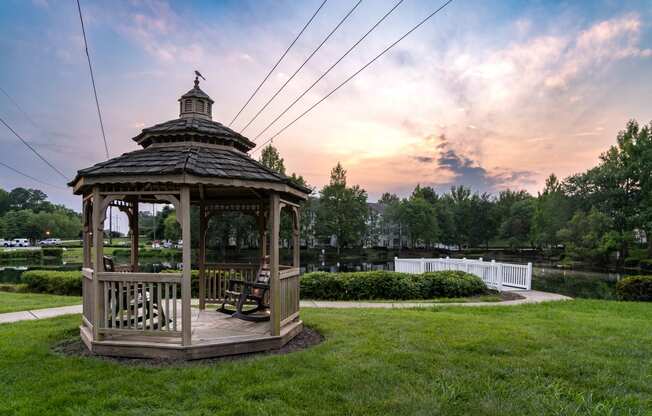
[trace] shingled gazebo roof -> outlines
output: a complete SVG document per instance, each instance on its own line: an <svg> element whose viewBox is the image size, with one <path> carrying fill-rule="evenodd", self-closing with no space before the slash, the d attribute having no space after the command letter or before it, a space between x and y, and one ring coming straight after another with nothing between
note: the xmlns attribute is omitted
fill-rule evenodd
<svg viewBox="0 0 652 416"><path fill-rule="evenodd" d="M247 186L273 189L290 193L303 198L307 197L311 190L293 182L286 176L275 172L256 161L246 153L256 146L252 141L218 122L212 120L211 107L213 100L199 88L199 83L196 78L194 88L180 98L180 117L142 130L133 140L144 148L130 152L78 171L74 180L69 183L78 194L83 193L83 188L91 184L114 183L164 182L181 183L209 183L221 185L229 185L225 180L240 181L230 186Z"/></svg>

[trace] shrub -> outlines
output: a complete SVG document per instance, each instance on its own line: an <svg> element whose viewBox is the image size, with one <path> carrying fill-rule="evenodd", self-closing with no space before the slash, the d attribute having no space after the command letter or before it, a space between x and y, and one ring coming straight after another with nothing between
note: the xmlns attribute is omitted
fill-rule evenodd
<svg viewBox="0 0 652 416"><path fill-rule="evenodd" d="M616 283L616 293L621 300L632 301L652 301L652 276L629 276Z"/></svg>
<svg viewBox="0 0 652 416"><path fill-rule="evenodd" d="M487 289L481 279L476 276L460 271L445 271L429 273L418 275L385 271L373 271L371 272L337 273L316 272L306 274L301 277L301 293L303 298L315 299L342 300L384 299L391 300L420 299L429 299L439 297L459 297L479 295L485 293Z"/></svg>
<svg viewBox="0 0 652 416"><path fill-rule="evenodd" d="M12 261L10 260L32 261L38 263L42 262L43 254L42 250L38 249L13 249L8 250L0 251L0 260L5 260Z"/></svg>
<svg viewBox="0 0 652 416"><path fill-rule="evenodd" d="M71 295L80 296L82 292L82 277L80 271L62 271L40 270L31 270L23 273L21 277L22 282L27 285L27 289L31 292L56 294L61 295Z"/></svg>
<svg viewBox="0 0 652 416"><path fill-rule="evenodd" d="M43 257L45 257L62 258L63 254L63 248L59 247L46 247L42 248L42 253Z"/></svg>

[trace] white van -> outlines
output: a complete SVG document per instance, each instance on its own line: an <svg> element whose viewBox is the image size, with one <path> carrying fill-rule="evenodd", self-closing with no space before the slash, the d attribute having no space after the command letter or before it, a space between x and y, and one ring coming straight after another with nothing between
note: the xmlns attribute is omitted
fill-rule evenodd
<svg viewBox="0 0 652 416"><path fill-rule="evenodd" d="M17 238L13 240L12 239L11 245L14 247L29 247L30 245L30 243L28 239L22 238Z"/></svg>

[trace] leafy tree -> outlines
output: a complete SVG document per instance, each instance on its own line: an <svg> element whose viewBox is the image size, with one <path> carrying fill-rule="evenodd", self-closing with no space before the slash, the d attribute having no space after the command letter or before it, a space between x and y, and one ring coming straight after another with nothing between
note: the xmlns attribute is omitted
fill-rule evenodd
<svg viewBox="0 0 652 416"><path fill-rule="evenodd" d="M176 210L170 210L163 221L164 227L163 235L166 240L170 240L175 241L181 239L181 227L177 221L176 214Z"/></svg>
<svg viewBox="0 0 652 416"><path fill-rule="evenodd" d="M4 215L10 208L11 204L10 202L9 193L3 189L0 189L0 216Z"/></svg>
<svg viewBox="0 0 652 416"><path fill-rule="evenodd" d="M350 247L360 242L364 235L368 213L366 192L357 185L347 188L346 177L346 171L339 162L331 171L330 183L322 188L320 194L319 207L317 213L317 233L324 238L328 238L333 235L337 238L337 252L339 256L342 247Z"/></svg>
<svg viewBox="0 0 652 416"><path fill-rule="evenodd" d="M565 228L561 229L558 234L559 239L564 243L566 250L566 255L573 259L584 260L589 260L603 265L609 261L609 257L622 243L624 236L612 229L613 225L612 220L605 214L594 208L587 213L580 211L576 212Z"/></svg>
<svg viewBox="0 0 652 416"><path fill-rule="evenodd" d="M532 199L527 199L516 202L512 204L508 218L501 224L500 233L503 238L507 239L511 247L521 246L532 242L531 234L532 220L534 213L534 204Z"/></svg>
<svg viewBox="0 0 652 416"><path fill-rule="evenodd" d="M438 235L437 219L433 205L420 196L414 196L409 199L403 201L401 205L402 213L413 247L419 242L423 242L427 245L434 243Z"/></svg>
<svg viewBox="0 0 652 416"><path fill-rule="evenodd" d="M474 194L471 198L471 210L473 213L470 223L470 232L469 243L475 246L483 243L488 248L490 240L496 237L498 224L493 214L493 208L494 202L488 193L479 194Z"/></svg>
<svg viewBox="0 0 652 416"><path fill-rule="evenodd" d="M532 228L533 237L536 243L541 247L551 247L560 243L558 236L558 232L566 225L572 215L572 201L564 192L563 185L555 175L551 174L546 180L545 187L536 200Z"/></svg>
<svg viewBox="0 0 652 416"><path fill-rule="evenodd" d="M261 164L262 164L275 172L285 175L284 159L280 157L280 153L278 151L273 145L270 144L263 149L259 160Z"/></svg>

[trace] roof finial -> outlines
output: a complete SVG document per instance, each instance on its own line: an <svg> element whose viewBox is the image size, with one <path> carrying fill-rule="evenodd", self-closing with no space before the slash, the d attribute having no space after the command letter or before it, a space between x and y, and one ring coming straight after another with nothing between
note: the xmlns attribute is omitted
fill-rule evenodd
<svg viewBox="0 0 652 416"><path fill-rule="evenodd" d="M195 79L194 83L195 87L198 87L199 85L199 78L200 76L203 80L207 80L206 79L199 71L195 70L194 72L196 76Z"/></svg>

